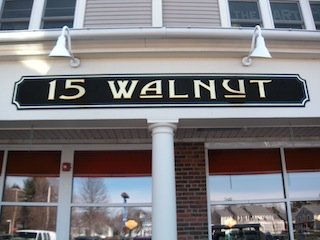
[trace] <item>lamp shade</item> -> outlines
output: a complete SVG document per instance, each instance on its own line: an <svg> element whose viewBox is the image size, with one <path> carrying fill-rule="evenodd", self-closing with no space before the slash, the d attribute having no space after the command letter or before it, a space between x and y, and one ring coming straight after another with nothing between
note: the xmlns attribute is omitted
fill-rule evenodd
<svg viewBox="0 0 320 240"><path fill-rule="evenodd" d="M66 44L66 37L64 35L60 35L55 46L52 50L49 55L51 57L72 57L72 56L69 50L67 49Z"/></svg>
<svg viewBox="0 0 320 240"><path fill-rule="evenodd" d="M256 38L256 45L252 52L249 55L249 57L254 57L267 58L271 58L271 56L265 44L265 43L264 39L262 35L258 35Z"/></svg>

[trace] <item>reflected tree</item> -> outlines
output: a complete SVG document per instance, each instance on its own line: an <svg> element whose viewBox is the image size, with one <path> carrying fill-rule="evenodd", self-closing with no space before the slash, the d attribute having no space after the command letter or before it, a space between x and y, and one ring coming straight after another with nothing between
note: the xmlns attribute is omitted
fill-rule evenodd
<svg viewBox="0 0 320 240"><path fill-rule="evenodd" d="M55 230L55 216L55 209L48 207L22 207L20 213L21 217L20 220L22 228L45 229L51 230ZM49 202L56 201L57 196L56 191L50 184L49 179L38 177L32 177L24 180L23 194L23 201L28 202Z"/></svg>
<svg viewBox="0 0 320 240"><path fill-rule="evenodd" d="M105 229L108 228L108 213L106 208L100 207L88 207L84 208L73 215L74 220L73 222L75 226L79 229L82 234L93 236L96 235L102 235L109 230ZM87 178L82 180L78 195L79 201L86 203L106 203L109 201L108 195L107 188L103 180L99 178Z"/></svg>

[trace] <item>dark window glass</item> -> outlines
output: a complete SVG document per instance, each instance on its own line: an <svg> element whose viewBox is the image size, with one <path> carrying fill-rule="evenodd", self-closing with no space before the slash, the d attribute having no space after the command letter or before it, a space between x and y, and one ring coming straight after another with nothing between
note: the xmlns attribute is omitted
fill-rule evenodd
<svg viewBox="0 0 320 240"><path fill-rule="evenodd" d="M298 2L271 2L271 8L274 22L275 28L286 28L301 29L305 28L300 9L299 4Z"/></svg>
<svg viewBox="0 0 320 240"><path fill-rule="evenodd" d="M311 4L310 2L312 12L315 25L317 30L319 30L320 28L320 2L312 2Z"/></svg>
<svg viewBox="0 0 320 240"><path fill-rule="evenodd" d="M47 0L43 19L42 26L42 27L46 29L51 28L60 28L66 25L67 26L71 28L73 27L73 23L75 8L76 0Z"/></svg>
<svg viewBox="0 0 320 240"><path fill-rule="evenodd" d="M260 15L258 4L256 1L229 1L229 7L231 19L231 25L234 27L253 27L256 25L262 25L262 21Z"/></svg>
<svg viewBox="0 0 320 240"><path fill-rule="evenodd" d="M0 22L2 31L3 30L16 30L27 29L29 25L29 21L30 19L33 2L33 0L4 0L1 16Z"/></svg>

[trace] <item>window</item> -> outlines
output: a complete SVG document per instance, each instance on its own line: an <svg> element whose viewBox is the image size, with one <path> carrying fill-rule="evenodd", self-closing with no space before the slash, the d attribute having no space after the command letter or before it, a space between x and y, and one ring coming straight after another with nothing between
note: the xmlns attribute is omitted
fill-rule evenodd
<svg viewBox="0 0 320 240"><path fill-rule="evenodd" d="M72 28L73 24L75 9L76 0L47 0L43 18L42 21L42 28L46 29L51 28L60 28L66 25L70 28Z"/></svg>
<svg viewBox="0 0 320 240"><path fill-rule="evenodd" d="M316 28L318 31L320 28L320 2L311 2L310 4L311 8L314 21Z"/></svg>
<svg viewBox="0 0 320 240"><path fill-rule="evenodd" d="M33 2L33 0L4 0L2 9L0 22L1 26L1 30L15 30L28 29L32 8Z"/></svg>
<svg viewBox="0 0 320 240"><path fill-rule="evenodd" d="M209 179L211 212L212 234L214 240L225 239L288 239L290 230L295 239L301 239L310 240L319 237L320 223L320 194L319 190L320 182L320 148L291 148L293 149L243 150L209 150Z"/></svg>
<svg viewBox="0 0 320 240"><path fill-rule="evenodd" d="M60 157L61 153L57 151L8 151L5 181L5 185L3 193L3 199L1 215L0 228L12 233L20 229L42 229L56 231L56 222L58 195L59 176L60 168Z"/></svg>
<svg viewBox="0 0 320 240"><path fill-rule="evenodd" d="M100 236L106 239L118 237L142 237L147 238L151 236L151 196L152 188L151 165L151 151L76 151L74 159L72 206L71 233L72 239L76 239L80 236Z"/></svg>
<svg viewBox="0 0 320 240"><path fill-rule="evenodd" d="M281 233L285 239L288 235L283 233L286 229L287 223L285 202L278 201L284 198L284 193L282 183L282 176L280 151L276 149L268 150L253 150L245 149L243 150L215 150L209 151L209 170L210 198L212 205L211 210L212 232L214 240L225 239L267 239L267 235L280 238Z"/></svg>
<svg viewBox="0 0 320 240"><path fill-rule="evenodd" d="M279 153L275 150L270 151L260 150L216 150L209 152L210 186L210 197L212 201L235 200L260 199L283 198L283 192L280 157Z"/></svg>
<svg viewBox="0 0 320 240"><path fill-rule="evenodd" d="M260 10L257 1L246 1L234 0L230 0L229 2L229 6L231 21L231 26L234 27L253 27L257 25L258 25L262 26L262 22L260 14Z"/></svg>
<svg viewBox="0 0 320 240"><path fill-rule="evenodd" d="M61 28L66 25L70 28L74 27L73 26L75 10L76 0L41 0L37 1L31 0L3 0L3 3L0 21L0 30L23 30L31 28L41 28L45 29L54 28Z"/></svg>
<svg viewBox="0 0 320 240"><path fill-rule="evenodd" d="M273 17L274 23L275 28L286 28L299 29L303 29L305 28L299 4L299 2L277 1L271 1L271 4L270 2Z"/></svg>

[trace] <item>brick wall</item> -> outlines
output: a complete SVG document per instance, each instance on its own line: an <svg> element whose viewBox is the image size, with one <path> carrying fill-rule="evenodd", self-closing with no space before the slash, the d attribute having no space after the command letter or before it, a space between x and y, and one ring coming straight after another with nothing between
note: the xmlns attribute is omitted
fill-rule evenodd
<svg viewBox="0 0 320 240"><path fill-rule="evenodd" d="M175 146L176 181L177 201L177 214L178 236L178 240L203 240L208 239L208 227L207 206L206 183L205 160L205 151L203 143L176 143Z"/></svg>

